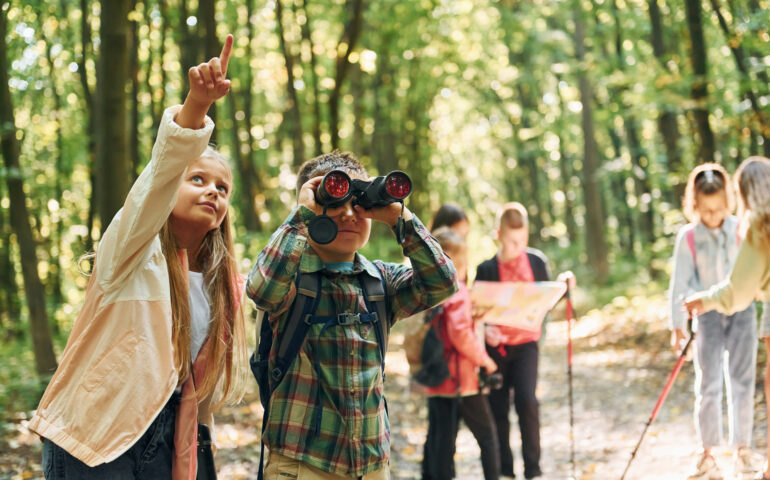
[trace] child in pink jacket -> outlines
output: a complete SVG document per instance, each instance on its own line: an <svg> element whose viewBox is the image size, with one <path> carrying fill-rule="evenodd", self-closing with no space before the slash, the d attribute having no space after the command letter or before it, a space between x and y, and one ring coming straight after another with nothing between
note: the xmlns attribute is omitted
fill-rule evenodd
<svg viewBox="0 0 770 480"><path fill-rule="evenodd" d="M453 458L459 418L462 418L475 437L481 450L481 457L485 480L497 480L499 476L499 450L495 425L485 394L481 393L479 386L479 368L484 367L488 374L496 371L497 367L484 348L483 340L477 337L471 313L470 293L464 282L460 281L458 292L442 304L439 316L439 334L444 343L445 355L451 376L438 387L428 389L428 417L429 423L422 466L422 480L443 480L454 478ZM467 269L467 249L464 239L457 233L445 226L432 233L446 253L452 258L459 279L465 278Z"/></svg>

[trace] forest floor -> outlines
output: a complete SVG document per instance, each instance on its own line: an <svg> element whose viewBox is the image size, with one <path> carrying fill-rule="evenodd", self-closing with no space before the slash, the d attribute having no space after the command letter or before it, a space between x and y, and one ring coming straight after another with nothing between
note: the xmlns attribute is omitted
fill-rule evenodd
<svg viewBox="0 0 770 480"><path fill-rule="evenodd" d="M574 349L573 372L575 460L577 478L584 480L619 479L641 434L676 359L669 346L664 297L619 297L600 309L588 310L573 325L572 334ZM661 411L650 428L626 478L632 479L685 479L693 467L698 452L698 443L693 422L693 366L686 362ZM538 393L541 404L541 426L543 479L567 479L571 476L568 389L566 366L566 325L562 309L557 308L548 327L548 334L541 354ZM409 380L407 361L401 348L403 329L395 327L387 360L388 378L386 388L391 417L393 453L390 470L394 479L418 479L426 428L426 401L418 386ZM218 468L222 479L255 479L259 458L259 426L262 410L254 387L242 405L224 408L217 420ZM0 479L41 478L40 443L25 427L27 412L10 417L15 426L0 442ZM458 479L483 478L478 447L468 429L462 426L458 439L455 460ZM758 382L755 403L754 445L757 452L763 453L766 443L766 416L762 384ZM717 461L726 475L732 472L732 451L726 446L716 450ZM518 429L513 427L511 439L518 473L522 472ZM760 346L760 358L765 359L764 347ZM758 364L763 371L764 360Z"/></svg>

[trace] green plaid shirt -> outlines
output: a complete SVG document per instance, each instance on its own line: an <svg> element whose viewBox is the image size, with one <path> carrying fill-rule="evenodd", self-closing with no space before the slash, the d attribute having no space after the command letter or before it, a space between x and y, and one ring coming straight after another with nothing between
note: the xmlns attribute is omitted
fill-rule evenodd
<svg viewBox="0 0 770 480"><path fill-rule="evenodd" d="M322 325L312 325L300 352L271 398L264 439L270 450L327 471L343 476L361 476L387 466L390 455L390 436L385 400L379 348L373 326L368 324L333 325L321 334ZM296 295L295 278L298 267L303 272L322 271L321 294L315 315L334 315L340 313L367 313L357 274L384 278L393 320L407 317L438 304L457 291L456 274L452 263L416 217L406 224L406 236L402 252L411 259L412 267L378 261L372 262L356 253L352 274L326 270L323 262L307 243L307 223L315 215L303 205L293 211L260 254L248 280L247 293L259 309L267 311L273 327L274 347L286 322L287 313ZM318 432L313 431L319 408L323 409ZM275 352L270 355L271 369Z"/></svg>

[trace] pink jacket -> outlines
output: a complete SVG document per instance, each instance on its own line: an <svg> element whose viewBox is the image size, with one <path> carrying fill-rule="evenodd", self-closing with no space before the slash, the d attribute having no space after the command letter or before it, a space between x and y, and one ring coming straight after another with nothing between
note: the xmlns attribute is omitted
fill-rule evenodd
<svg viewBox="0 0 770 480"><path fill-rule="evenodd" d="M171 318L170 289L166 263L158 233L171 212L188 163L198 158L206 147L215 124L207 117L204 128L196 130L182 128L172 120L180 107L172 107L165 111L150 161L132 187L123 207L113 219L98 245L96 262L86 293L84 303L74 324L57 370L51 380L29 425L30 429L58 445L89 466L110 462L128 450L144 434L171 396L178 383L178 373L174 364ZM197 421L214 425L207 401L197 404L191 382L187 382L183 389L182 403L179 408L175 444L176 454L174 478L195 479L195 447ZM206 348L205 344L195 364L196 377L202 378Z"/></svg>
<svg viewBox="0 0 770 480"><path fill-rule="evenodd" d="M471 302L469 290L463 281L459 281L459 291L443 303L443 311L440 316L440 338L444 341L445 353L451 376L439 386L434 388L426 388L426 394L433 396L455 396L458 392L457 379L459 378L459 392L461 396L465 396L477 394L479 390L478 369L489 358L484 347L483 339L477 336L471 314Z"/></svg>

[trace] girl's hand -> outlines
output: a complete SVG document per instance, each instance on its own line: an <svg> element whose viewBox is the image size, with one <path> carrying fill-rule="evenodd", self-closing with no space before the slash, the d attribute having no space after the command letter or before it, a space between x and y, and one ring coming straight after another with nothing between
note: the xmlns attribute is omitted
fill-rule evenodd
<svg viewBox="0 0 770 480"><path fill-rule="evenodd" d="M190 68L188 72L188 76L190 85L190 91L187 98L198 103L210 105L227 94L230 88L230 80L226 78L228 65L233 43L233 37L230 33L226 39L225 43L219 57L215 57L206 62Z"/></svg>
<svg viewBox="0 0 770 480"><path fill-rule="evenodd" d="M685 345L687 338L684 330L680 328L672 329L671 340L671 344L676 354L680 355Z"/></svg>
<svg viewBox="0 0 770 480"><path fill-rule="evenodd" d="M688 299L685 299L684 306L685 311L690 315L697 315L703 313L704 307L702 299L698 298L689 297Z"/></svg>
<svg viewBox="0 0 770 480"><path fill-rule="evenodd" d="M498 369L498 367L494 360L489 357L488 356L483 366L486 370L488 374L495 373Z"/></svg>
<svg viewBox="0 0 770 480"><path fill-rule="evenodd" d="M573 290L576 286L576 278L573 272L568 270L563 272L558 275L556 281L561 282L566 282L570 290Z"/></svg>
<svg viewBox="0 0 770 480"><path fill-rule="evenodd" d="M203 127L206 113L213 103L227 94L230 88L230 80L226 78L226 74L233 43L233 37L230 33L227 37L220 56L213 58L207 62L191 68L188 72L190 89L182 107L175 119L176 124L184 128L198 129Z"/></svg>
<svg viewBox="0 0 770 480"><path fill-rule="evenodd" d="M496 347L500 345L502 340L502 335L499 329L495 326L487 325L485 328L485 343L492 347Z"/></svg>
<svg viewBox="0 0 770 480"><path fill-rule="evenodd" d="M359 216L363 218L367 218L384 223L392 227L395 226L399 217L402 213L402 203L392 203L382 207L373 208L368 210L358 205L354 207ZM403 206L403 216L405 223L411 220L413 216L409 209Z"/></svg>

